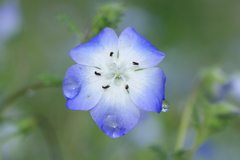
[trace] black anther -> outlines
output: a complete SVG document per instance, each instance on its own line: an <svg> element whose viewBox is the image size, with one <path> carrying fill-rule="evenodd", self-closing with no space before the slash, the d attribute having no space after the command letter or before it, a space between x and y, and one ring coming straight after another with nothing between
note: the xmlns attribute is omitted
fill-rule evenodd
<svg viewBox="0 0 240 160"><path fill-rule="evenodd" d="M101 73L99 73L95 71L95 73L94 71L95 75L101 76Z"/></svg>
<svg viewBox="0 0 240 160"><path fill-rule="evenodd" d="M139 65L139 63L135 62L133 62L133 65Z"/></svg>
<svg viewBox="0 0 240 160"><path fill-rule="evenodd" d="M106 89L110 87L109 85L105 86L102 86L103 89Z"/></svg>
<svg viewBox="0 0 240 160"><path fill-rule="evenodd" d="M111 56L115 53L114 52L110 52L110 56L113 57Z"/></svg>

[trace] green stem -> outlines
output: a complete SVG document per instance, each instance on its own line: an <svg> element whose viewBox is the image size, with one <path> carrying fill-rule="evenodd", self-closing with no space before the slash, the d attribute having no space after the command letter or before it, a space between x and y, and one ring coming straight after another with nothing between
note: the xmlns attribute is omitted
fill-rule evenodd
<svg viewBox="0 0 240 160"><path fill-rule="evenodd" d="M192 149L189 149L187 154L186 159L191 160L195 152L200 145L205 141L206 137L208 137L208 131L207 133L204 129L205 125L201 125L203 126L197 131L196 139L192 147L190 148Z"/></svg>
<svg viewBox="0 0 240 160"><path fill-rule="evenodd" d="M183 113L182 118L180 122L180 125L179 130L175 147L175 152L177 152L183 149L186 136L188 128L191 118L192 114L193 104L195 101L197 93L199 86L200 83L198 81L195 86L191 92L189 97L186 103Z"/></svg>
<svg viewBox="0 0 240 160"><path fill-rule="evenodd" d="M56 132L55 132L53 127L48 119L45 115L41 114L35 114L35 116L38 121L38 125L41 129L45 139L48 147L49 149L49 153L52 160L62 160L63 158L62 153L60 147L59 141L58 141Z"/></svg>
<svg viewBox="0 0 240 160"><path fill-rule="evenodd" d="M59 83L53 83L47 84L43 82L38 82L34 84L32 84L13 93L8 96L2 101L0 103L0 116L3 113L10 104L23 95L24 95L30 90L37 90L42 88L53 87L58 87L60 86Z"/></svg>

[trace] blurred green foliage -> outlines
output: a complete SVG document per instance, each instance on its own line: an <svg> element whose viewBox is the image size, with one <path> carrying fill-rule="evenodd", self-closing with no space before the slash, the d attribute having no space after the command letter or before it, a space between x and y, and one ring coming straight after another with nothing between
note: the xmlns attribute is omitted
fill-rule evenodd
<svg viewBox="0 0 240 160"><path fill-rule="evenodd" d="M92 36L91 37L95 36L96 35L102 31L105 27L109 27L115 29L116 29L119 22L120 22L123 15L123 10L124 12L125 8L121 3L114 2L110 2L112 3L108 3L101 5L98 6L98 10L97 14L93 17L92 22L91 28L90 32Z"/></svg>
<svg viewBox="0 0 240 160"><path fill-rule="evenodd" d="M83 32L72 20L68 15L61 13L57 14L57 19L59 19L62 24L66 24L68 28L69 31L73 31L74 32L81 38L83 36Z"/></svg>
<svg viewBox="0 0 240 160"><path fill-rule="evenodd" d="M210 132L216 132L220 131L224 128L237 116L239 116L240 113L238 108L227 103L218 103L220 104L215 104L209 107L208 115L206 119L207 122L206 122L208 129L209 127Z"/></svg>

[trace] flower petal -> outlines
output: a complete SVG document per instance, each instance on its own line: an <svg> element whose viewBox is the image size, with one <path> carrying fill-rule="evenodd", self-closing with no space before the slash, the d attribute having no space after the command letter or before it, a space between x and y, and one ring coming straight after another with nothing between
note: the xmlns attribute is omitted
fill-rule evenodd
<svg viewBox="0 0 240 160"><path fill-rule="evenodd" d="M129 87L129 92L131 99L136 106L141 109L148 111L154 111L158 113L162 110L162 101L164 98L164 87L166 79L164 74L162 70L160 68L154 67L138 71L133 72L127 83L128 83Z"/></svg>
<svg viewBox="0 0 240 160"><path fill-rule="evenodd" d="M75 97L71 98L65 95L67 98L67 108L71 109L72 110L89 110L91 109L98 103L104 92L104 88L103 90L102 86L104 83L103 79L99 76L93 73L98 69L91 67L78 65L74 65L79 67L74 67L74 71L73 69L69 70L72 71L68 73L65 78L66 79L72 78L74 80L78 82L80 79L81 83L81 86L79 92Z"/></svg>
<svg viewBox="0 0 240 160"><path fill-rule="evenodd" d="M91 110L91 115L94 120L102 131L109 136L113 138L117 138L128 133L138 122L140 116L140 112L138 108L134 105L130 98L128 92L124 89L124 85L118 86L116 86L112 85L111 87L105 90L105 92L97 106Z"/></svg>
<svg viewBox="0 0 240 160"><path fill-rule="evenodd" d="M129 27L128 26L121 34L119 38L118 44L119 52L119 58L121 62L130 63L136 62L139 63L139 67L142 68L147 68L152 67L157 65L162 61L165 56L164 53L163 53L159 51L147 40L136 32L133 28Z"/></svg>
<svg viewBox="0 0 240 160"><path fill-rule="evenodd" d="M108 64L106 63L111 60L110 53L113 52L117 54L118 48L118 37L113 29L109 28L105 28L96 36L88 42L81 45L70 51L70 54L73 60L77 63L83 65L100 67L104 67Z"/></svg>
<svg viewBox="0 0 240 160"><path fill-rule="evenodd" d="M81 78L79 68L82 66L80 65L74 65L70 67L67 71L65 77L63 81L63 92L64 96L68 99L72 99L76 97L78 94L80 90L82 81Z"/></svg>

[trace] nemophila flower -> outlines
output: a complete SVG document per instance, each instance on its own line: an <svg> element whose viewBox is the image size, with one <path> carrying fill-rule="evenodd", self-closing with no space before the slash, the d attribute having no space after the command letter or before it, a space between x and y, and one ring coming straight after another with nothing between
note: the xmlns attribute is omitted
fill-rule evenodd
<svg viewBox="0 0 240 160"><path fill-rule="evenodd" d="M153 111L160 113L162 109L162 102L164 99L164 93L165 75L161 69L153 66L158 65L163 59L165 55L159 51L140 35L132 28L128 27L120 34L119 38L112 28L104 28L98 35L88 42L77 47L70 51L70 54L72 58L77 64L69 68L63 82L63 92L67 100L67 107L72 110L91 110L90 112L93 119L102 131L109 136L113 138L117 138L128 133L138 122L140 115L140 109L147 111Z"/></svg>

